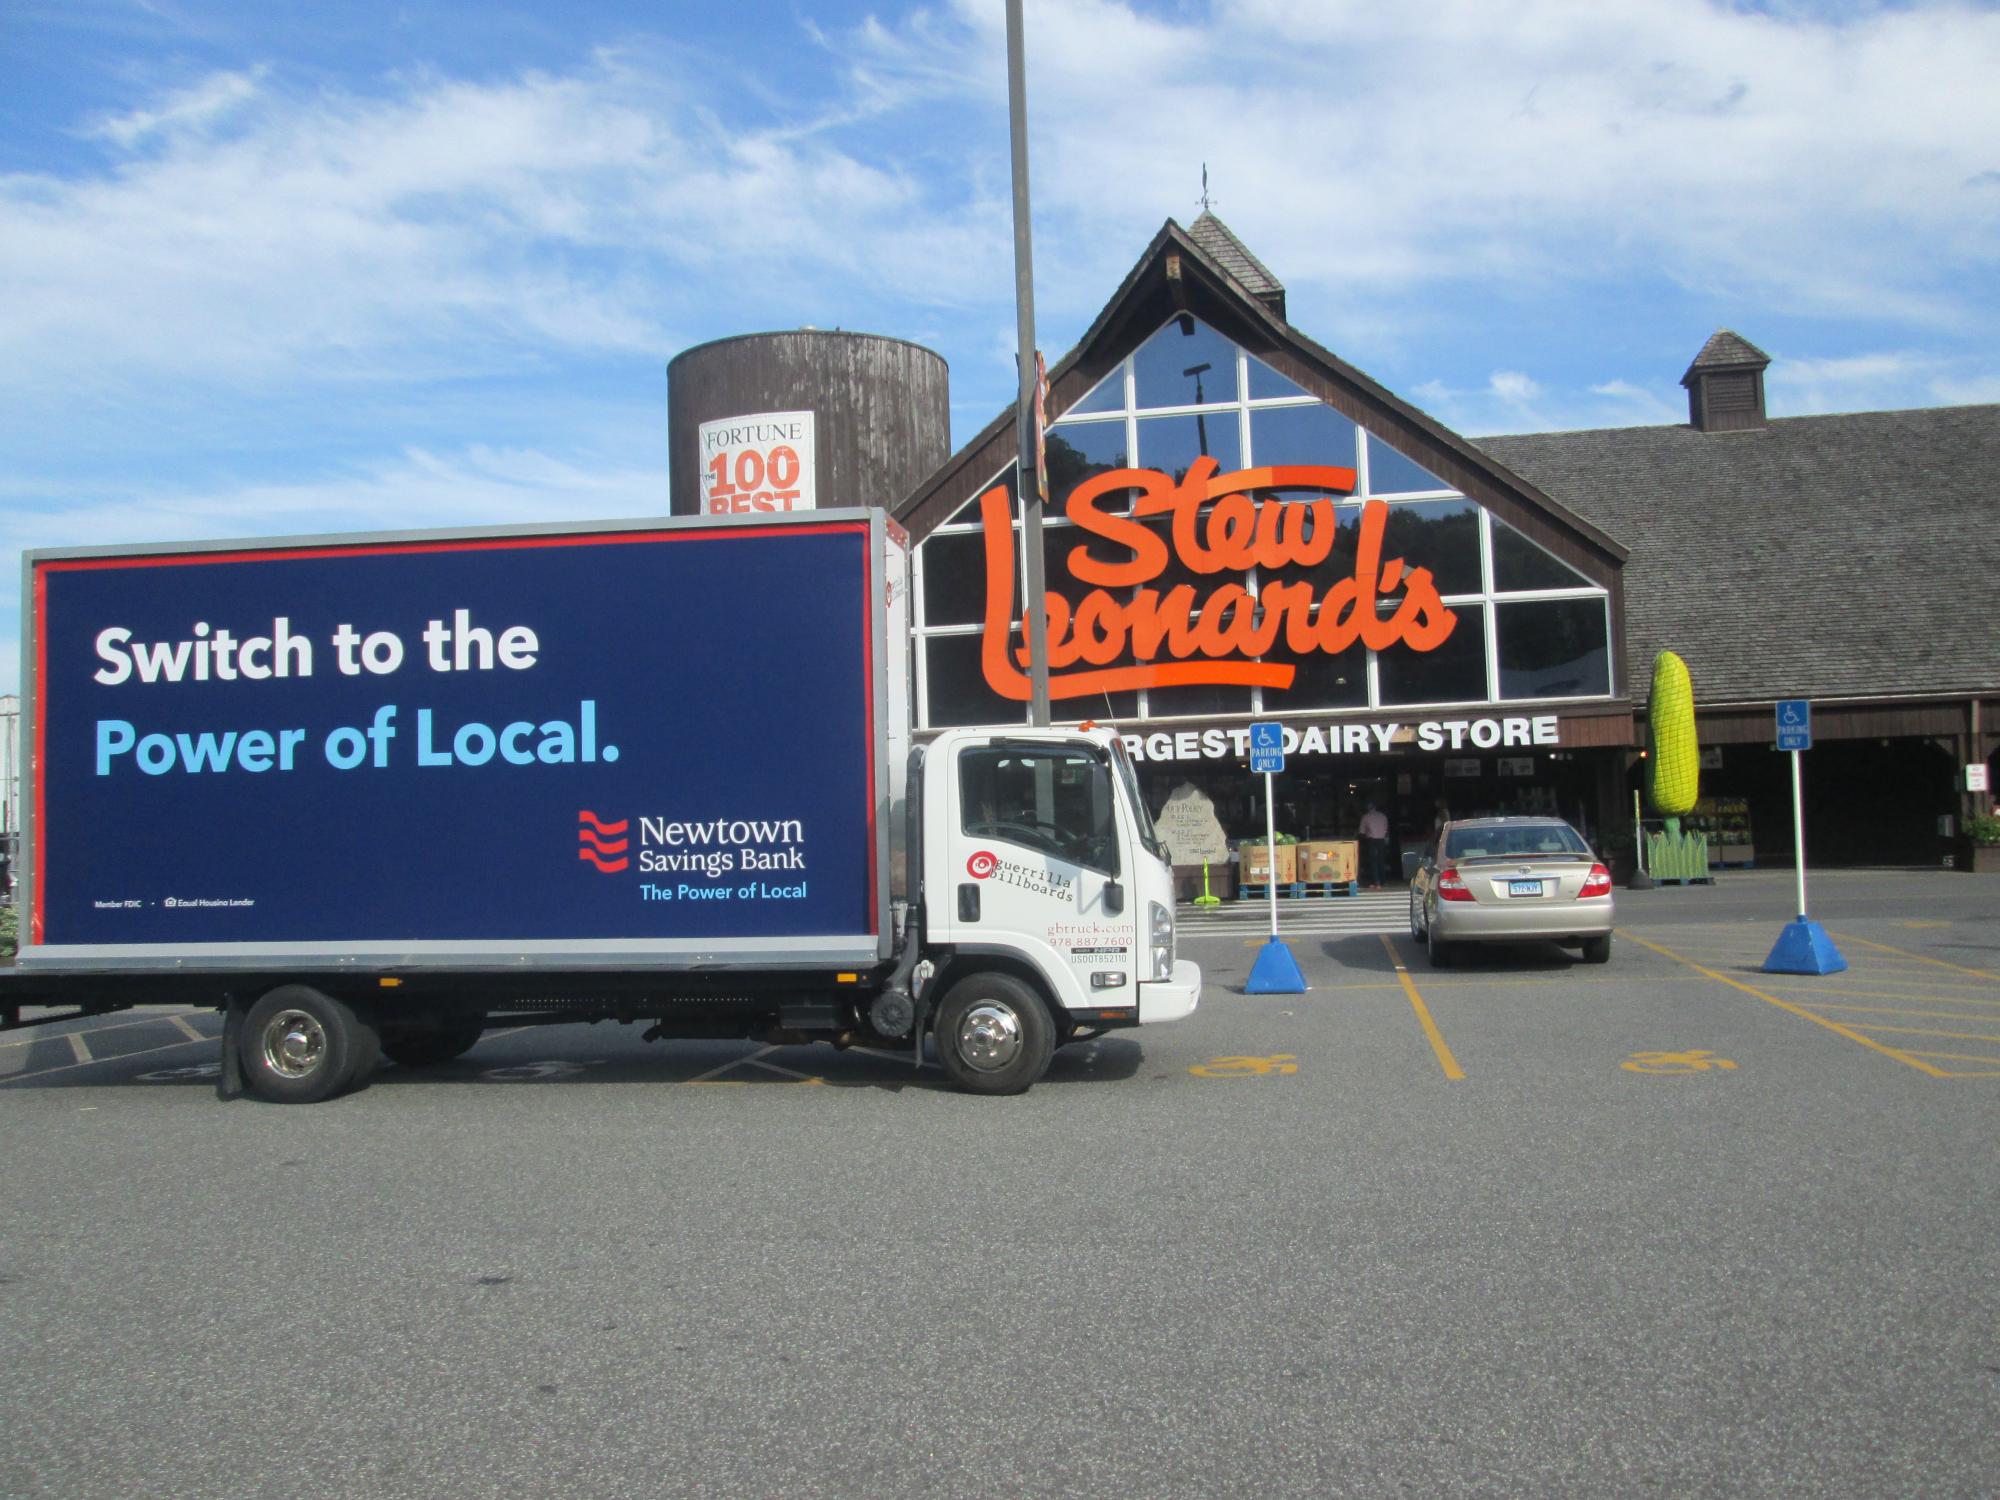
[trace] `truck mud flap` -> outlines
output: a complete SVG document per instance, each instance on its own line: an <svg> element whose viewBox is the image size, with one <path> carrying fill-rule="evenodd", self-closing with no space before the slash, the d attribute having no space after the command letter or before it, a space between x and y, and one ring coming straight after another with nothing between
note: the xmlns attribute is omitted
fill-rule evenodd
<svg viewBox="0 0 2000 1500"><path fill-rule="evenodd" d="M240 1053L245 1007L236 997L231 996L226 1005L221 1047L220 1068L216 1087L217 1099L232 1100L245 1096L246 1088Z"/></svg>

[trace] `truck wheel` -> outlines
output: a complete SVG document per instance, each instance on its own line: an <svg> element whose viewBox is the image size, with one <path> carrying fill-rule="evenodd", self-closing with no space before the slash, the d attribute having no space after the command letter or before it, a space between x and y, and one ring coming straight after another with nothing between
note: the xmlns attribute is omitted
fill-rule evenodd
<svg viewBox="0 0 2000 1500"><path fill-rule="evenodd" d="M997 1095L1022 1093L1045 1074L1054 1050L1054 1028L1046 1006L1032 988L1020 980L1000 972L970 975L952 987L935 1013L934 1035L941 1063L954 1082L972 1092Z"/></svg>
<svg viewBox="0 0 2000 1500"><path fill-rule="evenodd" d="M240 1047L242 1070L249 1089L267 1099L283 1103L315 1103L330 1097L353 1081L356 1062L365 1060L361 1024L350 1006L307 985L283 985L260 998L249 1010L242 1029Z"/></svg>
<svg viewBox="0 0 2000 1500"><path fill-rule="evenodd" d="M381 1051L402 1068L416 1069L437 1065L458 1058L477 1043L483 1033L484 1019L452 1021L436 1027L412 1028L384 1028L381 1039Z"/></svg>

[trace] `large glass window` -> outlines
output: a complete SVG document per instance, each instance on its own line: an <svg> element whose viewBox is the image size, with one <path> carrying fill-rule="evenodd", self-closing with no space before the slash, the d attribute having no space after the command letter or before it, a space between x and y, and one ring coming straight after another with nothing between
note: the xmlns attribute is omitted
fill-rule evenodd
<svg viewBox="0 0 2000 1500"><path fill-rule="evenodd" d="M1076 608L1094 586L1071 577L1068 560L1080 545L1098 562L1128 562L1128 549L1063 521L1064 503L1077 484L1114 467L1156 469L1178 479L1205 454L1224 471L1291 463L1356 467L1364 494L1350 497L1259 495L1262 505L1335 498L1331 555L1309 568L1198 573L1174 554L1168 517L1144 523L1168 544L1166 568L1142 586L1162 593L1187 585L1196 611L1229 585L1262 594L1279 584L1305 584L1317 605L1354 573L1364 496L1387 497L1382 557L1427 569L1457 620L1451 635L1434 651L1348 649L1337 655L1291 654L1282 636L1264 659L1296 668L1289 690L1199 685L1054 699L1056 716L1065 720L1281 715L1287 712L1605 696L1613 691L1607 590L1451 488L1422 464L1316 399L1197 319L1177 314L1055 423L1048 434L1051 509L1043 546L1048 589ZM929 725L1023 722L1026 706L1001 699L986 686L980 667L986 555L976 504L968 504L919 550L920 657ZM1021 553L1017 513L1011 562L1019 639ZM1110 590L1120 606L1133 602L1134 585ZM1128 509L1122 494L1100 503L1112 515ZM1381 604L1386 616L1401 598L1399 588ZM992 482L1013 485L1012 464ZM1162 649L1154 660L1181 661ZM1132 665L1128 652L1109 665Z"/></svg>
<svg viewBox="0 0 2000 1500"><path fill-rule="evenodd" d="M1500 694L1503 699L1563 698L1604 695L1610 692L1609 646L1607 600L1587 597L1497 604Z"/></svg>
<svg viewBox="0 0 2000 1500"><path fill-rule="evenodd" d="M1451 487L1373 433L1368 436L1368 494L1379 495L1447 490Z"/></svg>
<svg viewBox="0 0 2000 1500"><path fill-rule="evenodd" d="M1084 480L1107 471L1131 467L1125 421L1121 420L1077 422L1054 426L1048 431L1045 444L1050 502L1058 513L1070 493ZM1123 499L1104 508L1124 509Z"/></svg>
<svg viewBox="0 0 2000 1500"><path fill-rule="evenodd" d="M1237 347L1191 315L1181 314L1152 336L1133 357L1136 406L1143 408L1185 406L1203 403L1234 403L1237 399Z"/></svg>
<svg viewBox="0 0 2000 1500"><path fill-rule="evenodd" d="M1502 591L1523 591L1590 587L1589 580L1541 548L1496 516L1492 519L1494 580L1496 589Z"/></svg>
<svg viewBox="0 0 2000 1500"><path fill-rule="evenodd" d="M959 763L962 827L966 835L1011 843L1113 876L1120 873L1114 791L1110 767L1101 755L1086 748L994 746L961 751Z"/></svg>
<svg viewBox="0 0 2000 1500"><path fill-rule="evenodd" d="M1469 500L1414 502L1391 507L1383 535L1382 559L1401 559L1407 568L1428 567L1439 592L1444 595L1475 594L1482 590L1479 508Z"/></svg>
<svg viewBox="0 0 2000 1500"><path fill-rule="evenodd" d="M1356 424L1324 404L1301 405L1258 408L1251 412L1252 445L1257 465L1315 464L1354 468L1356 464Z"/></svg>
<svg viewBox="0 0 2000 1500"><path fill-rule="evenodd" d="M1229 473L1242 467L1238 422L1234 412L1215 414L1140 417L1136 424L1138 466L1166 473L1177 480L1185 476L1199 456L1215 457L1220 472Z"/></svg>
<svg viewBox="0 0 2000 1500"><path fill-rule="evenodd" d="M1377 653L1379 703L1384 706L1488 701L1485 638L1485 612L1479 605L1453 606L1458 620L1450 636L1436 648L1421 653L1401 644ZM1393 613L1395 604L1384 600L1378 607L1384 616Z"/></svg>
<svg viewBox="0 0 2000 1500"><path fill-rule="evenodd" d="M928 697L926 724L939 728L966 725L1024 723L1027 718L1026 705L1003 698L987 685L981 664L982 636L975 634L930 635L923 643ZM1010 651L1018 649L1021 633L1017 628L1010 636Z"/></svg>

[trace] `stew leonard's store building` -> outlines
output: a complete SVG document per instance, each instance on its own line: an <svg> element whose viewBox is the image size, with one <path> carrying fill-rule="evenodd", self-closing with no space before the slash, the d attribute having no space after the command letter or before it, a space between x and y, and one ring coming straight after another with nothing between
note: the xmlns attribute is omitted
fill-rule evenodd
<svg viewBox="0 0 2000 1500"><path fill-rule="evenodd" d="M1467 441L1328 352L1286 322L1283 287L1221 222L1206 212L1189 228L1165 224L1078 346L1047 373L1044 562L1053 717L1118 725L1155 811L1186 783L1207 795L1230 838L1262 838L1262 779L1248 773L1249 725L1280 720L1289 754L1275 791L1278 829L1302 839L1353 838L1368 802L1388 813L1393 846L1420 847L1440 811L1559 813L1597 840L1629 828L1654 652L1673 648L1691 664L1712 815L1730 822L1737 858L1774 857L1791 847L1789 786L1771 725L1777 698L1819 698L1809 843L1834 859L1934 863L1949 844L1939 820L1991 806L1963 789L1962 767L1991 757L2000 698L2000 625L1949 581L1992 594L1991 476L2000 462L2000 407L1766 421L1759 351L1719 333L1688 370L1689 425ZM1027 721L1023 540L1011 409L890 507L917 542L912 615L918 720L924 728Z"/></svg>

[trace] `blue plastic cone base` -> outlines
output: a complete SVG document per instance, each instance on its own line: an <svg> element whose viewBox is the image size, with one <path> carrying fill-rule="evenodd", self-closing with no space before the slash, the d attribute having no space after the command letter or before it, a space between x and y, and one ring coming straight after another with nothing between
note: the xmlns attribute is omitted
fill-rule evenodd
<svg viewBox="0 0 2000 1500"><path fill-rule="evenodd" d="M1786 925L1762 967L1765 972L1823 975L1847 970L1848 964L1822 926L1806 918L1801 918Z"/></svg>
<svg viewBox="0 0 2000 1500"><path fill-rule="evenodd" d="M1307 992L1309 988L1295 959L1285 944L1275 936L1268 939L1252 967L1245 989L1245 994L1298 994Z"/></svg>

